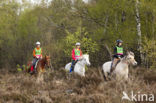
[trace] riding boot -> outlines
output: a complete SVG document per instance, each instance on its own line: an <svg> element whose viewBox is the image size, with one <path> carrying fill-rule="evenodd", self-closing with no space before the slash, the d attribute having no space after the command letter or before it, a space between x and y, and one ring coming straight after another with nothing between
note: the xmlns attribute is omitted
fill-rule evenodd
<svg viewBox="0 0 156 103"><path fill-rule="evenodd" d="M36 68L34 66L34 73L36 73Z"/></svg>
<svg viewBox="0 0 156 103"><path fill-rule="evenodd" d="M32 74L34 69L34 66L31 66L30 70L30 74Z"/></svg>

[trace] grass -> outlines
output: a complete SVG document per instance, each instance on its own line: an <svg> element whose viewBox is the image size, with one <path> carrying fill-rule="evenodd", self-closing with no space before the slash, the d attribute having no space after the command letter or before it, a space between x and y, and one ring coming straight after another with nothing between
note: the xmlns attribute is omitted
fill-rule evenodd
<svg viewBox="0 0 156 103"><path fill-rule="evenodd" d="M11 72L5 70L1 70L0 73L0 103L149 103L147 102L132 102L125 100L121 100L123 91L129 93L133 90L136 94L139 90L142 93L152 93L156 95L156 71L152 70L148 70L139 68L133 69L130 70L130 77L131 81L130 82L126 82L122 81L118 82L114 80L109 81L105 81L101 72L100 68L88 68L88 70L86 73L86 77L84 78L79 76L75 74L70 75L62 69L50 71L44 74L43 79L42 81L38 82L37 83L37 79L35 76L31 76L28 74L15 72L11 71Z"/></svg>

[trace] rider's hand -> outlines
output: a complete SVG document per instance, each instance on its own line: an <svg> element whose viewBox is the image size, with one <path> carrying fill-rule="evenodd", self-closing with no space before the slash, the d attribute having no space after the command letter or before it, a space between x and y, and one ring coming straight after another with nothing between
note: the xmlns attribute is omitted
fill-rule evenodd
<svg viewBox="0 0 156 103"><path fill-rule="evenodd" d="M121 59L120 55L118 58Z"/></svg>
<svg viewBox="0 0 156 103"><path fill-rule="evenodd" d="M78 58L78 60L82 60L82 56Z"/></svg>

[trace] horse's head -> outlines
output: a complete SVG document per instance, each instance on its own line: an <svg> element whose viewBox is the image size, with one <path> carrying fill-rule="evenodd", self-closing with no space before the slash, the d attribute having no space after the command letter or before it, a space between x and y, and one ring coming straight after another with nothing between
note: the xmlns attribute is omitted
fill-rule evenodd
<svg viewBox="0 0 156 103"><path fill-rule="evenodd" d="M130 51L131 52L127 52L126 59L128 63L134 65L134 66L137 65L137 62L136 62L134 53Z"/></svg>
<svg viewBox="0 0 156 103"><path fill-rule="evenodd" d="M46 64L49 68L50 66L50 56L46 55L45 58Z"/></svg>
<svg viewBox="0 0 156 103"><path fill-rule="evenodd" d="M92 65L91 64L89 60L89 56L90 55L86 54L84 56L83 54L83 59L88 66Z"/></svg>

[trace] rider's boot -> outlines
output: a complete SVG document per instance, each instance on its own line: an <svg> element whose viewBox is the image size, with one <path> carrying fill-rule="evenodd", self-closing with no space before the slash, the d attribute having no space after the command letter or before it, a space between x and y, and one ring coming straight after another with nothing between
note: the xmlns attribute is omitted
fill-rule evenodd
<svg viewBox="0 0 156 103"><path fill-rule="evenodd" d="M36 68L34 68L34 73L37 73Z"/></svg>
<svg viewBox="0 0 156 103"><path fill-rule="evenodd" d="M70 69L70 74L73 70L73 64Z"/></svg>
<svg viewBox="0 0 156 103"><path fill-rule="evenodd" d="M33 72L34 68L35 67L31 66L30 73L31 75Z"/></svg>

